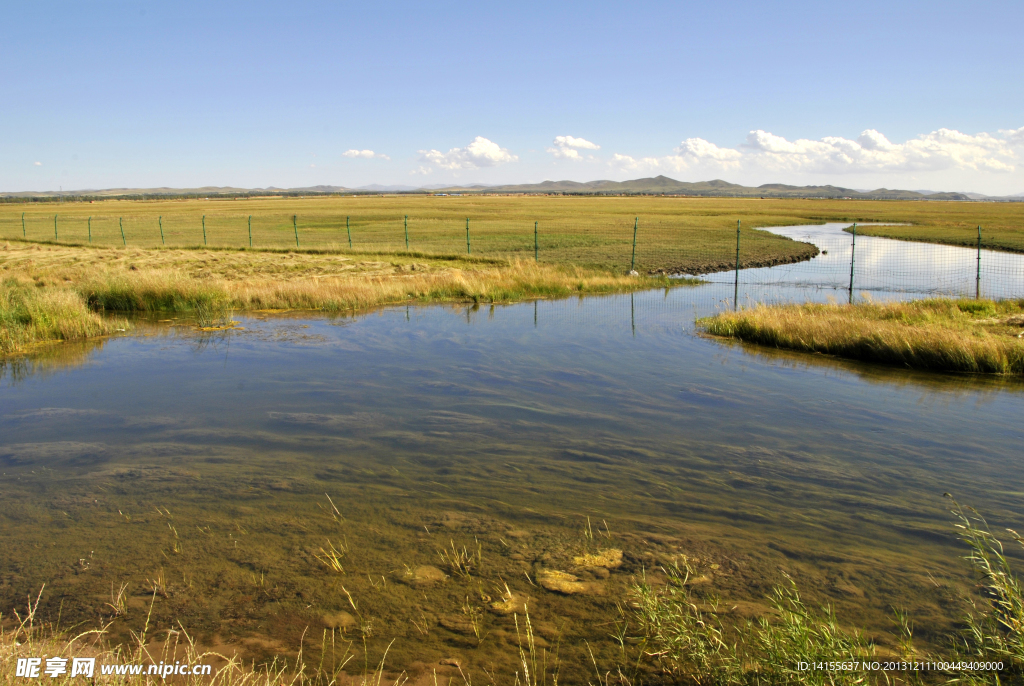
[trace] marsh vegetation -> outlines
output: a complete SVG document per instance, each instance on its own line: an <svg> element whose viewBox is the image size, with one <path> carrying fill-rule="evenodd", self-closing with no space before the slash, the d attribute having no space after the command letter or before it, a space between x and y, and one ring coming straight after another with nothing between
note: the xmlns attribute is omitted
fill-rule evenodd
<svg viewBox="0 0 1024 686"><path fill-rule="evenodd" d="M698 321L698 327L712 335L733 338L749 343L916 369L947 372L1024 375L1024 300L1011 300L929 299L905 302L887 303L864 302L856 304L796 304L757 306L731 312L724 311Z"/></svg>

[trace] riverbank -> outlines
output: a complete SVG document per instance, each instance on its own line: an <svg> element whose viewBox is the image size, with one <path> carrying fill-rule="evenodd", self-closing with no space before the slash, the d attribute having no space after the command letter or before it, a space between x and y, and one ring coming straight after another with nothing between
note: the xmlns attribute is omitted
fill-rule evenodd
<svg viewBox="0 0 1024 686"><path fill-rule="evenodd" d="M600 269L480 258L427 256L415 253L390 254L319 251L200 249L112 249L11 242L0 246L0 355L22 353L47 342L79 340L124 331L131 325L124 319L100 314L163 313L193 316L202 327L217 323L231 310L298 309L337 313L403 303L481 302L488 303L623 292L684 285L687 281L659 276L631 276Z"/></svg>
<svg viewBox="0 0 1024 686"><path fill-rule="evenodd" d="M858 235L874 236L906 241L942 244L970 248L978 248L978 226L981 226L981 247L986 250L991 250L1016 253L1024 253L1024 232L1020 228L1020 222L1024 214L1024 203L1007 203L1009 210L1017 210L1016 224L1009 224L1005 221L1012 213L1006 212L1007 217L991 216L979 217L977 224L971 225L963 221L949 224L927 224L857 225ZM982 222L986 218L990 222Z"/></svg>
<svg viewBox="0 0 1024 686"><path fill-rule="evenodd" d="M989 301L979 300L930 299L904 303L816 304L759 306L700 319L696 325L706 333L771 347L831 355L856 360L934 371L1022 376L1024 370L1024 300Z"/></svg>

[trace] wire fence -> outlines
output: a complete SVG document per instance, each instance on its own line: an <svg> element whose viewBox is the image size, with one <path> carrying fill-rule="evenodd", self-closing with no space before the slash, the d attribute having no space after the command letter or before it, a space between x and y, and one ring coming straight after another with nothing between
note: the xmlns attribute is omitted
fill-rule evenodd
<svg viewBox="0 0 1024 686"><path fill-rule="evenodd" d="M666 217L597 217L582 221L555 219L516 221L490 216L449 218L401 216L390 218L319 214L307 217L286 213L137 216L63 214L45 215L0 216L0 238L19 238L31 241L145 248L174 247L305 249L433 255L463 255L609 268L614 270L696 276L713 283L813 286L847 290L851 300L860 292L887 291L975 297L1024 298L1024 255L986 249L983 229L978 228L975 249L857 235L855 225L831 224L758 230L736 220L736 231L704 227Z"/></svg>
<svg viewBox="0 0 1024 686"><path fill-rule="evenodd" d="M896 240L857 234L857 224L826 224L819 226L793 227L772 230L780 235L817 246L821 252L809 261L766 268L742 268L726 274L721 272L703 277L706 281L739 285L808 286L844 290L852 302L860 293L885 292L943 295L961 297L1024 298L1024 255L985 249L983 231L978 226L975 248Z"/></svg>

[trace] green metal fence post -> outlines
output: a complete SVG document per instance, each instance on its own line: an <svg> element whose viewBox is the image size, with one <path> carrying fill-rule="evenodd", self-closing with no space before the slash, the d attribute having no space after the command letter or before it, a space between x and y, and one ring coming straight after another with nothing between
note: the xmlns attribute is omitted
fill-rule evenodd
<svg viewBox="0 0 1024 686"><path fill-rule="evenodd" d="M23 239L27 237L25 225L25 214L23 211L22 216L23 235Z"/></svg>
<svg viewBox="0 0 1024 686"><path fill-rule="evenodd" d="M632 250L631 265L630 272L635 271L635 256L636 244L638 225L638 218L636 216L634 226L634 232Z"/></svg>
<svg viewBox="0 0 1024 686"><path fill-rule="evenodd" d="M207 240L207 234L205 224L205 215L203 215L202 218L202 223L204 242L204 246L208 245Z"/></svg>
<svg viewBox="0 0 1024 686"><path fill-rule="evenodd" d="M346 218L346 226L349 246L351 250L352 247L352 240L350 226L350 218L348 215Z"/></svg>
<svg viewBox="0 0 1024 686"><path fill-rule="evenodd" d="M88 242L91 243L91 215L88 219Z"/></svg>
<svg viewBox="0 0 1024 686"><path fill-rule="evenodd" d="M408 215L405 215L404 225L405 231L405 239L406 249L408 252L409 246L408 222Z"/></svg>
<svg viewBox="0 0 1024 686"><path fill-rule="evenodd" d="M539 222L535 221L535 230L534 235L535 241L535 262L539 262L539 255L538 232L538 223Z"/></svg>
<svg viewBox="0 0 1024 686"><path fill-rule="evenodd" d="M54 220L54 226L55 240L59 240L58 233L57 215L55 213Z"/></svg>
<svg viewBox="0 0 1024 686"><path fill-rule="evenodd" d="M123 244L126 248L126 240L123 228L123 225L122 218L119 217L119 226L122 237Z"/></svg>
<svg viewBox="0 0 1024 686"><path fill-rule="evenodd" d="M850 280L849 289L849 301L852 305L854 284L855 256L856 226L855 222L852 227L851 258Z"/></svg>
<svg viewBox="0 0 1024 686"><path fill-rule="evenodd" d="M253 244L252 241L251 218L251 214L248 217L248 229L249 247L251 248Z"/></svg>
<svg viewBox="0 0 1024 686"><path fill-rule="evenodd" d="M159 229L160 229L161 241L162 245L165 245L165 240L164 233L162 227L162 217L161 215L158 219Z"/></svg>
<svg viewBox="0 0 1024 686"><path fill-rule="evenodd" d="M293 215L293 226L295 237L296 247L299 247L299 238L297 230L297 215Z"/></svg>
<svg viewBox="0 0 1024 686"><path fill-rule="evenodd" d="M738 309L738 283L740 263L740 251L741 229L741 220L737 220L736 245L735 271L734 282L734 310Z"/></svg>
<svg viewBox="0 0 1024 686"><path fill-rule="evenodd" d="M471 254L470 234L469 221L469 217L466 220L466 234L467 250L467 254Z"/></svg>
<svg viewBox="0 0 1024 686"><path fill-rule="evenodd" d="M977 246L977 262L976 285L976 299L980 299L981 262L981 253L982 227L979 225L977 229L978 233Z"/></svg>

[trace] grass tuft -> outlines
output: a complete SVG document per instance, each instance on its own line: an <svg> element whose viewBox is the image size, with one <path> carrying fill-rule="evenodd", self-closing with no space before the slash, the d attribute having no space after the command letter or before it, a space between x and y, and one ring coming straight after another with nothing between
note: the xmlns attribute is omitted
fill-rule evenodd
<svg viewBox="0 0 1024 686"><path fill-rule="evenodd" d="M125 330L129 325L122 319L106 319L91 311L79 295L73 290L64 286L50 286L44 283L32 285L16 279L6 279L0 286L0 355L21 351L49 341L68 341L105 335L118 329Z"/></svg>
<svg viewBox="0 0 1024 686"><path fill-rule="evenodd" d="M698 327L710 334L778 348L827 354L852 359L926 370L1024 376L1024 300L989 301L981 300L931 299L904 303L818 304L759 306L734 312L724 312L697 321Z"/></svg>

